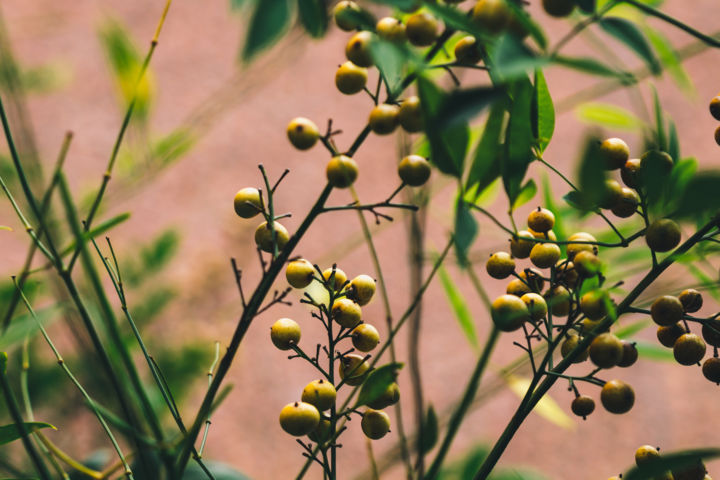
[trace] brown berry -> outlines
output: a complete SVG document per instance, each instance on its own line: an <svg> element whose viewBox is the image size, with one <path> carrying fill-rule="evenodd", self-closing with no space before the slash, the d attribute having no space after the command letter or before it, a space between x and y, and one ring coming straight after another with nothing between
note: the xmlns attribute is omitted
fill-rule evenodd
<svg viewBox="0 0 720 480"><path fill-rule="evenodd" d="M651 317L655 323L661 326L668 326L676 323L683 317L683 307L677 297L665 295L656 299L651 306Z"/></svg>
<svg viewBox="0 0 720 480"><path fill-rule="evenodd" d="M673 348L673 353L677 362L683 365L693 365L701 361L706 352L706 343L698 336L691 333L687 333L678 338Z"/></svg>
<svg viewBox="0 0 720 480"><path fill-rule="evenodd" d="M605 383L601 391L601 401L604 407L609 413L620 414L628 412L634 406L635 395L631 386L619 380L612 380Z"/></svg>

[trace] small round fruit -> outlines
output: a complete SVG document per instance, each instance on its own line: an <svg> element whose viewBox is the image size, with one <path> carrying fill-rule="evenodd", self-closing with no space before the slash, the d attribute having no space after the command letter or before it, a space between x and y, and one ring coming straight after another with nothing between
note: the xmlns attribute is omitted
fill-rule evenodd
<svg viewBox="0 0 720 480"><path fill-rule="evenodd" d="M424 121L421 107L419 97L415 96L411 96L402 101L398 117L401 126L407 133L414 133L422 131L424 127Z"/></svg>
<svg viewBox="0 0 720 480"><path fill-rule="evenodd" d="M418 155L408 155L402 159L398 166L398 174L401 180L407 185L417 187L425 184L429 178L431 171L431 167L428 161L424 158Z"/></svg>
<svg viewBox="0 0 720 480"><path fill-rule="evenodd" d="M496 252L490 256L486 264L487 273L492 277L496 279L504 279L511 275L515 268L515 263L513 258L506 252Z"/></svg>
<svg viewBox="0 0 720 480"><path fill-rule="evenodd" d="M635 453L635 462L638 467L650 464L660 458L659 452L657 448L649 445L645 445L638 448Z"/></svg>
<svg viewBox="0 0 720 480"><path fill-rule="evenodd" d="M566 285L571 286L575 286L579 278L578 271L575 269L574 262L564 259L562 259L557 262L555 266L556 272L556 279L560 282Z"/></svg>
<svg viewBox="0 0 720 480"><path fill-rule="evenodd" d="M606 297L606 293L600 290L596 290L585 293L580 299L580 309L590 320L600 320L607 314Z"/></svg>
<svg viewBox="0 0 720 480"><path fill-rule="evenodd" d="M590 359L598 367L607 369L617 365L621 360L623 356L623 344L616 336L610 333L604 333L595 338L590 345L589 350Z"/></svg>
<svg viewBox="0 0 720 480"><path fill-rule="evenodd" d="M438 35L438 22L436 18L427 13L417 13L410 16L406 21L406 33L408 41L413 45L418 46L428 46L434 43Z"/></svg>
<svg viewBox="0 0 720 480"><path fill-rule="evenodd" d="M596 275L600 272L601 262L595 254L586 250L584 250L577 253L574 258L574 265L577 272L584 277L592 277Z"/></svg>
<svg viewBox="0 0 720 480"><path fill-rule="evenodd" d="M397 127L399 123L399 113L400 109L398 106L390 104L381 104L374 107L371 111L368 122L371 130L377 134L382 135L386 135L392 133Z"/></svg>
<svg viewBox="0 0 720 480"><path fill-rule="evenodd" d="M513 237L510 241L510 249L512 256L519 259L523 259L529 257L531 251L536 242L523 239L534 239L535 237L529 231L518 231L516 236Z"/></svg>
<svg viewBox="0 0 720 480"><path fill-rule="evenodd" d="M640 172L641 164L641 160L637 158L629 159L621 169L621 178L623 182L627 187L632 188L637 188L639 185Z"/></svg>
<svg viewBox="0 0 720 480"><path fill-rule="evenodd" d="M662 326L658 327L656 334L659 342L665 347L672 348L679 337L688 332L682 323L678 322L667 326Z"/></svg>
<svg viewBox="0 0 720 480"><path fill-rule="evenodd" d="M556 285L549 290L545 295L547 304L553 316L567 316L569 313L571 305L571 296L568 290L564 287L560 285Z"/></svg>
<svg viewBox="0 0 720 480"><path fill-rule="evenodd" d="M340 325L345 328L353 328L362 322L362 313L361 308L358 304L347 298L342 298L334 301L331 311L333 319Z"/></svg>
<svg viewBox="0 0 720 480"><path fill-rule="evenodd" d="M281 411L279 418L281 427L289 434L295 436L301 436L306 435L314 430L320 422L320 414L317 408L309 403L299 402L295 402L285 406Z"/></svg>
<svg viewBox="0 0 720 480"><path fill-rule="evenodd" d="M329 184L335 188L348 188L354 183L358 175L358 168L357 164L352 158L345 155L338 155L331 159L326 168L326 176Z"/></svg>
<svg viewBox="0 0 720 480"><path fill-rule="evenodd" d="M506 293L517 297L521 297L526 294L533 292L530 288L526 283L521 280L516 278L509 282L506 288Z"/></svg>
<svg viewBox="0 0 720 480"><path fill-rule="evenodd" d="M580 333L584 335L590 334L591 332L604 333L609 331L609 327L605 327L603 330L598 330L602 324L602 320L592 320L588 318L584 318L579 324L580 329Z"/></svg>
<svg viewBox="0 0 720 480"><path fill-rule="evenodd" d="M376 290L376 281L368 275L362 274L355 277L350 283L347 297L353 300L361 306L368 304L373 297Z"/></svg>
<svg viewBox="0 0 720 480"><path fill-rule="evenodd" d="M597 242L596 238L590 234L585 232L578 232L568 237L568 242L584 242L582 243L568 243L566 246L567 255L569 260L574 261L575 255L582 251L587 251L597 255L598 250L596 245L592 244ZM593 243L586 243L591 242Z"/></svg>
<svg viewBox="0 0 720 480"><path fill-rule="evenodd" d="M347 276L344 271L336 267L329 267L322 272L322 276L326 283L328 281L328 287L332 288L337 291L343 287L347 281Z"/></svg>
<svg viewBox="0 0 720 480"><path fill-rule="evenodd" d="M372 33L368 31L360 31L353 35L347 44L345 50L346 58L354 64L361 67L370 67L374 65L370 46L374 39L374 37Z"/></svg>
<svg viewBox="0 0 720 480"><path fill-rule="evenodd" d="M718 126L715 131L714 134L714 138L717 144L720 145L720 126Z"/></svg>
<svg viewBox="0 0 720 480"><path fill-rule="evenodd" d="M540 295L536 293L526 293L520 298L526 305L532 320L539 320L543 318L547 315L548 309L547 304L544 298Z"/></svg>
<svg viewBox="0 0 720 480"><path fill-rule="evenodd" d="M714 347L720 347L720 320L714 320L710 319L703 323L702 330L702 335L707 343Z"/></svg>
<svg viewBox="0 0 720 480"><path fill-rule="evenodd" d="M561 18L569 16L573 11L575 7L575 0L543 0L542 3L544 9L546 13L554 17Z"/></svg>
<svg viewBox="0 0 720 480"><path fill-rule="evenodd" d="M629 158L630 153L628 145L622 140L618 138L609 138L602 142L599 148L599 155L602 159L607 170L613 170L618 169L625 165L625 164Z"/></svg>
<svg viewBox="0 0 720 480"><path fill-rule="evenodd" d="M714 383L720 384L720 358L716 357L710 357L703 363L702 367L702 371L705 378Z"/></svg>
<svg viewBox="0 0 720 480"><path fill-rule="evenodd" d="M561 251L558 245L551 243L538 243L531 249L530 256L531 263L540 268L549 268L554 265L559 259L561 255Z"/></svg>
<svg viewBox="0 0 720 480"><path fill-rule="evenodd" d="M683 308L678 298L670 295L665 295L656 299L651 306L651 317L656 324L662 326L668 326L676 323L683 317Z"/></svg>
<svg viewBox="0 0 720 480"><path fill-rule="evenodd" d="M350 354L343 356L339 366L339 374L342 380L348 385L355 386L362 384L366 377L369 369L369 364L365 361L364 357L356 354Z"/></svg>
<svg viewBox="0 0 720 480"><path fill-rule="evenodd" d="M280 350L288 350L298 343L301 337L301 329L297 322L288 318L282 318L278 320L271 326L270 335L272 343Z"/></svg>
<svg viewBox="0 0 720 480"><path fill-rule="evenodd" d="M323 443L331 438L331 431L332 425L330 420L326 418L322 417L317 427L313 431L308 433L307 435L309 439L317 443Z"/></svg>
<svg viewBox="0 0 720 480"><path fill-rule="evenodd" d="M314 122L306 118L299 117L292 120L287 127L287 135L289 140L293 146L300 150L305 150L309 149L315 145L320 136L318 128Z"/></svg>
<svg viewBox="0 0 720 480"><path fill-rule="evenodd" d="M398 384L393 381L381 395L374 400L367 403L367 406L373 409L378 410L386 408L398 402L400 397L400 393Z"/></svg>
<svg viewBox="0 0 720 480"><path fill-rule="evenodd" d="M293 288L305 288L312 282L315 273L315 269L311 262L305 259L298 259L288 263L285 274L288 282Z"/></svg>
<svg viewBox="0 0 720 480"><path fill-rule="evenodd" d="M626 187L622 187L620 196L618 198L616 203L612 206L611 210L613 214L621 218L628 218L635 214L640 203L640 196L633 190Z"/></svg>
<svg viewBox="0 0 720 480"><path fill-rule="evenodd" d="M505 29L509 22L512 13L504 0L479 0L475 5L472 12L472 19L479 24L485 29L494 34L499 33Z"/></svg>
<svg viewBox="0 0 720 480"><path fill-rule="evenodd" d="M561 345L561 354L564 359L576 348L579 343L581 339L576 333L570 333ZM587 360L589 356L589 352L588 349L584 349L571 363L581 363Z"/></svg>
<svg viewBox="0 0 720 480"><path fill-rule="evenodd" d="M634 406L635 395L631 386L619 380L612 380L605 383L601 391L601 401L604 407L608 412L616 414L622 414L627 412Z"/></svg>
<svg viewBox="0 0 720 480"><path fill-rule="evenodd" d="M397 43L401 43L405 41L407 37L406 34L406 26L399 20L393 17L384 17L377 22L376 27L376 32L378 37L386 41Z"/></svg>
<svg viewBox="0 0 720 480"><path fill-rule="evenodd" d="M528 231L537 239L549 240L554 242L557 241L557 237L555 233L551 230L549 230L546 232L537 232L529 228L528 227Z"/></svg>
<svg viewBox="0 0 720 480"><path fill-rule="evenodd" d="M341 65L336 72L335 79L336 86L341 93L348 95L355 94L363 90L367 82L368 74L366 68L360 67L348 61Z"/></svg>
<svg viewBox="0 0 720 480"><path fill-rule="evenodd" d="M706 477L706 469L704 465L701 460L697 460L695 463L688 466L676 469L672 471L673 480L704 480Z"/></svg>
<svg viewBox="0 0 720 480"><path fill-rule="evenodd" d="M369 439L376 440L382 438L390 431L390 420L388 415L383 411L371 409L367 409L363 414L361 426L363 432Z"/></svg>
<svg viewBox="0 0 720 480"><path fill-rule="evenodd" d="M354 328L351 335L353 346L358 350L362 352L368 352L374 349L378 345L380 338L377 329L371 325L364 323Z"/></svg>
<svg viewBox="0 0 720 480"><path fill-rule="evenodd" d="M645 234L645 239L647 244L650 249L656 252L666 252L672 250L680 243L681 237L681 231L679 225L672 220L665 218L656 220L649 225Z"/></svg>
<svg viewBox="0 0 720 480"><path fill-rule="evenodd" d="M636 363L639 355L635 343L622 340L623 352L622 357L618 363L617 366L622 368L626 368L631 366Z"/></svg>
<svg viewBox="0 0 720 480"><path fill-rule="evenodd" d="M539 207L529 214L527 222L529 228L536 232L542 233L547 232L553 228L555 221L554 214L549 210Z"/></svg>
<svg viewBox="0 0 720 480"><path fill-rule="evenodd" d="M610 209L617 204L621 200L622 196L622 187L618 181L612 179L605 180L604 188L601 199L600 198L599 206L604 209Z"/></svg>
<svg viewBox="0 0 720 480"><path fill-rule="evenodd" d="M678 338L673 347L673 353L676 360L679 364L688 366L696 364L702 360L706 352L706 345L702 338L697 335L691 333L687 333Z"/></svg>
<svg viewBox="0 0 720 480"><path fill-rule="evenodd" d="M345 31L351 31L356 29L359 25L357 21L357 15L361 13L360 7L354 1L345 1L345 0L337 3L334 8L333 15L335 22L339 28Z"/></svg>
<svg viewBox="0 0 720 480"><path fill-rule="evenodd" d="M252 218L262 211L262 204L259 190L252 187L246 187L237 192L234 198L234 208L237 215L243 218Z"/></svg>
<svg viewBox="0 0 720 480"><path fill-rule="evenodd" d="M482 59L482 54L474 36L469 35L460 39L456 44L454 48L454 53L457 63L465 65L473 65L479 63Z"/></svg>
<svg viewBox="0 0 720 480"><path fill-rule="evenodd" d="M311 381L305 388L304 387L301 397L302 402L308 403L316 407L320 411L324 411L330 409L335 404L336 396L336 389L330 382L322 379Z"/></svg>
<svg viewBox="0 0 720 480"><path fill-rule="evenodd" d="M595 408L595 404L594 400L590 397L585 395L580 395L573 400L571 404L571 408L572 412L576 415L584 418L588 416L593 412Z"/></svg>
<svg viewBox="0 0 720 480"><path fill-rule="evenodd" d="M693 313L699 311L703 304L702 294L698 291L694 289L687 289L682 291L678 298L682 304L685 312L689 313Z"/></svg>
<svg viewBox="0 0 720 480"><path fill-rule="evenodd" d="M712 98L709 104L709 110L711 114L716 120L720 120L720 96L714 96L716 97Z"/></svg>
<svg viewBox="0 0 720 480"><path fill-rule="evenodd" d="M666 175L670 173L673 168L674 164L672 157L668 153L657 150L651 150L644 153L641 157L641 162L640 166L641 178L644 173L643 172L653 171L659 176Z"/></svg>
<svg viewBox="0 0 720 480"><path fill-rule="evenodd" d="M256 244L260 250L270 253L273 253L273 232L274 230L278 251L282 250L289 240L289 234L286 228L277 222L273 223L273 231L268 226L267 222L263 222L256 229L254 237Z"/></svg>
<svg viewBox="0 0 720 480"><path fill-rule="evenodd" d="M530 319L530 315L527 307L524 301L516 296L507 294L499 297L492 303L491 310L491 317L497 328L502 331L509 332L521 328L524 323Z"/></svg>

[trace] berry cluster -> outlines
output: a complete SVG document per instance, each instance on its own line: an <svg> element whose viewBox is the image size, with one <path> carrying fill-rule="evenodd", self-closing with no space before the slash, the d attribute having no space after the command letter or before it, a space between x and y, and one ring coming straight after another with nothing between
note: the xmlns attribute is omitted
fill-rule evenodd
<svg viewBox="0 0 720 480"><path fill-rule="evenodd" d="M713 480L707 473L706 468L700 459L689 465L659 474L651 477L658 480ZM650 445L643 445L637 449L634 456L637 467L641 472L654 466L661 457L659 447L654 447ZM622 473L621 475L611 477L607 480L618 480L622 479Z"/></svg>
<svg viewBox="0 0 720 480"><path fill-rule="evenodd" d="M720 121L720 95L719 95L712 98L709 104L709 109L711 114L715 119ZM715 131L714 136L716 143L720 146L720 126L718 126Z"/></svg>

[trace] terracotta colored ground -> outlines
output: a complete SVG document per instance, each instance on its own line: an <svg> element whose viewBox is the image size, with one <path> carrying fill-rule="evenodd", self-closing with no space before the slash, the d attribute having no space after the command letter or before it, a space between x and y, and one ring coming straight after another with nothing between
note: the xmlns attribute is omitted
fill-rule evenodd
<svg viewBox="0 0 720 480"><path fill-rule="evenodd" d="M274 178L286 167L292 171L275 197L280 210L294 213L285 223L292 232L324 185L325 151L319 147L304 154L291 149L283 129L292 117L303 115L322 125L329 116L345 132L337 141L346 147L363 126L369 108L367 98L341 96L333 86L333 73L342 56L347 34L334 29L325 40L286 42L263 58L256 67L240 71L236 59L241 31L240 19L229 14L227 2L177 1L172 7L152 65L157 85L157 100L149 128L158 135L189 121L200 136L195 147L182 161L128 196L110 186L108 215L131 210L134 216L112 234L121 250L174 224L184 235L179 256L162 278L181 290L179 299L147 333L168 342L190 338L225 342L230 337L240 308L228 258L237 257L250 290L260 276L251 237L256 222L239 220L231 211L231 198L237 189L262 182L255 165L262 162ZM51 163L66 129L77 133L67 165L72 186L83 191L98 183L122 117L112 82L95 33L106 14L116 17L129 27L143 49L153 32L164 1L102 1L7 0L2 6L16 55L26 66L59 61L72 75L60 92L32 97L29 104L44 162ZM703 379L699 369L642 360L630 370L607 372L634 385L638 405L629 414L617 417L601 411L568 431L532 414L509 447L500 464L533 466L553 479L604 479L630 466L635 447L648 443L670 450L720 444L717 421L718 389ZM297 360L290 362L268 342L267 327L281 315L300 319L306 340L320 335L302 305L275 308L255 321L227 378L236 388L213 419L206 456L230 463L256 479L292 479L302 463L298 446L278 428L277 415L282 406L299 398L302 387L316 375ZM460 394L476 357L457 326L438 284L430 289L425 300L421 352L426 400L444 412ZM712 133L717 125L707 113L706 103L720 88L717 52L704 52L685 63L698 91L697 101L687 101L666 77L657 81L663 105L678 126L683 154L697 156L705 166L719 166ZM355 214L343 213L322 217L300 245L297 252L326 266L335 261L350 275L374 274ZM362 168L357 187L362 200L380 201L395 187L395 139L371 136L356 157ZM404 311L409 299L405 223L399 218L375 236L396 317ZM517 405L518 397L506 389L468 417L455 442L451 457L457 457L474 444L495 441ZM571 175L584 128L568 110L557 118L556 134L545 158ZM452 188L435 172L434 185L440 189L430 205L428 244L438 249L446 242L451 216ZM668 1L664 10L707 33L718 27L716 0ZM369 464L357 421L343 438L340 457L341 479L352 478ZM597 81L560 68L547 71L549 87L557 103ZM11 234L3 231L0 258L5 276L19 269L26 241L20 228ZM476 315L479 338L487 334L489 319L467 280L449 266ZM496 380L496 369L520 355L508 334L502 337L484 382ZM494 226L483 220L478 256L502 247L506 240ZM556 42L570 26L540 13L535 0L531 8ZM58 442L79 454L87 444L88 434L59 421L60 427L78 431L74 440L55 433ZM406 427L410 425L413 411L407 369L401 376ZM385 334L381 302L376 301L365 309L365 317ZM480 266L477 271L491 297L500 293L505 283L489 279ZM550 393L568 414L571 396L561 384ZM183 410L189 419L203 392L204 378L198 378L196 394ZM397 433L372 444L378 457L397 441ZM693 41L682 32L662 27L676 46ZM608 44L629 66L640 66L634 56L612 43ZM598 99L627 106L628 94L617 92ZM636 155L641 147L640 135L608 131L624 135ZM590 48L580 39L567 49L579 55ZM333 193L331 204L349 202L347 193ZM400 336L399 359L406 360L405 335ZM520 219L541 200L537 198L515 216ZM404 478L396 468L382 478ZM553 178L556 194L567 190ZM501 200L493 207L500 214L505 207ZM652 328L640 335L652 341ZM1 223L11 223L8 208ZM597 399L596 389L584 388ZM318 469L307 478L319 478Z"/></svg>

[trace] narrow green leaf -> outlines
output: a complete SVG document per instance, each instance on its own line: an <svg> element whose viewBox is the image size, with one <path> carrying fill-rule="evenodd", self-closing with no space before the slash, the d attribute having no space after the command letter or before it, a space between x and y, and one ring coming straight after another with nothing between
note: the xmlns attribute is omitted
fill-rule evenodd
<svg viewBox="0 0 720 480"><path fill-rule="evenodd" d="M668 471L675 471L696 465L704 459L708 459L720 457L720 449L716 448L704 448L671 453L664 452L660 457L641 467L634 467L627 471L623 476L623 480L649 480Z"/></svg>
<svg viewBox="0 0 720 480"><path fill-rule="evenodd" d="M548 44L546 36L541 28L526 11L524 8L514 2L507 2L506 4L512 11L515 17L515 19L521 26L535 41L540 49L545 50Z"/></svg>
<svg viewBox="0 0 720 480"><path fill-rule="evenodd" d="M248 2L248 0L230 0L230 9L231 11L235 10L239 10L245 6Z"/></svg>
<svg viewBox="0 0 720 480"><path fill-rule="evenodd" d="M7 424L9 425L0 426L0 445L7 444L19 439L23 436L16 424ZM27 431L32 433L35 430L45 428L52 428L54 431L58 429L49 423L39 422L25 422L24 424ZM2 370L4 375L4 367L0 360L0 370Z"/></svg>
<svg viewBox="0 0 720 480"><path fill-rule="evenodd" d="M506 108L505 103L498 101L492 107L485 126L482 136L474 152L474 158L468 176L465 189L469 190L477 185L476 197L480 195L500 174L501 165L502 159L500 155L504 150L500 145L500 137L504 122Z"/></svg>
<svg viewBox="0 0 720 480"><path fill-rule="evenodd" d="M596 102L584 103L577 108L576 112L580 120L605 127L616 129L636 130L644 126L644 122L632 113L621 107L609 104Z"/></svg>
<svg viewBox="0 0 720 480"><path fill-rule="evenodd" d="M5 375L7 371L7 365L8 357L7 352L1 350L0 355L0 375Z"/></svg>
<svg viewBox="0 0 720 480"><path fill-rule="evenodd" d="M656 126L656 134L657 148L662 151L668 152L668 142L665 130L665 124L663 112L659 97L655 86L650 86L653 94L653 101Z"/></svg>
<svg viewBox="0 0 720 480"><path fill-rule="evenodd" d="M584 149L579 168L578 183L578 187L587 204L595 206L599 204L603 199L605 195L605 185L604 180L607 176L604 163L599 154L600 139L596 135L591 135L585 139Z"/></svg>
<svg viewBox="0 0 720 480"><path fill-rule="evenodd" d="M438 440L439 435L438 432L439 429L437 416L432 404L428 408L423 424L423 441L421 447L423 453L430 451L434 447Z"/></svg>
<svg viewBox="0 0 720 480"><path fill-rule="evenodd" d="M307 32L313 37L318 38L322 37L326 33L328 25L328 17L324 0L298 0L298 8L300 21Z"/></svg>
<svg viewBox="0 0 720 480"><path fill-rule="evenodd" d="M717 213L720 209L720 180L720 170L713 170L700 173L688 181L687 186L680 199L677 214L680 218L699 218Z"/></svg>
<svg viewBox="0 0 720 480"><path fill-rule="evenodd" d="M246 38L241 57L243 61L247 62L253 58L261 51L269 47L279 40L289 24L291 12L289 0L275 0L271 5L263 1L258 1L251 17Z"/></svg>
<svg viewBox="0 0 720 480"><path fill-rule="evenodd" d="M100 223L100 224L93 228L88 232L83 233L83 240L89 240L107 232L116 226L128 220L131 214L129 212L125 212ZM70 244L61 251L61 255L66 255L75 250L76 246L76 241L73 240Z"/></svg>
<svg viewBox="0 0 720 480"><path fill-rule="evenodd" d="M404 67L409 58L409 52L396 44L377 39L370 44L371 55L386 84L391 92L395 92L399 87L403 78Z"/></svg>
<svg viewBox="0 0 720 480"><path fill-rule="evenodd" d="M516 199L512 206L513 211L514 210L527 203L536 195L537 191L537 187L533 179L529 179L526 183L521 189Z"/></svg>
<svg viewBox="0 0 720 480"><path fill-rule="evenodd" d="M499 38L490 54L491 62L491 70L494 74L505 81L511 81L518 78L527 76L527 72L541 68L548 63L548 58L537 55L533 52L514 35L507 32Z"/></svg>
<svg viewBox="0 0 720 480"><path fill-rule="evenodd" d="M493 104L499 97L500 93L500 89L489 87L476 87L472 88L455 90L445 97L439 107L434 124L439 128L443 129L465 123L472 119L487 107Z"/></svg>
<svg viewBox="0 0 720 480"><path fill-rule="evenodd" d="M677 130L674 122L671 118L669 121L669 135L668 152L673 159L679 159L681 158L679 142Z"/></svg>
<svg viewBox="0 0 720 480"><path fill-rule="evenodd" d="M677 53L668 39L659 31L646 24L643 30L662 63L664 69L668 72L679 89L687 95L693 97L697 94L692 79L684 67Z"/></svg>
<svg viewBox="0 0 720 480"><path fill-rule="evenodd" d="M512 85L512 103L510 109L510 115L505 140L505 148L507 152L507 156L501 167L503 182L511 206L514 202L518 195L529 164L533 161L532 146L534 142L534 136L532 131L530 118L531 114L532 86L528 79L520 79Z"/></svg>
<svg viewBox="0 0 720 480"><path fill-rule="evenodd" d="M687 263L686 267L689 271L701 285L707 288L707 290L716 301L720 301L720 283L710 277L694 264L692 263Z"/></svg>
<svg viewBox="0 0 720 480"><path fill-rule="evenodd" d="M402 368L404 364L399 362L395 362L384 365L371 371L362 386L356 402L356 408L372 402L382 395L392 383L394 383L397 379L398 370Z"/></svg>
<svg viewBox="0 0 720 480"><path fill-rule="evenodd" d="M467 304L462 294L457 287L448 273L444 266L440 266L438 272L439 278L454 315L462 331L473 349L478 349L478 342L473 317Z"/></svg>
<svg viewBox="0 0 720 480"><path fill-rule="evenodd" d="M634 76L628 72L624 72L616 70L594 59L587 57L570 57L558 55L552 58L554 63L586 73L597 76L619 78L626 85L630 85L637 82Z"/></svg>
<svg viewBox="0 0 720 480"><path fill-rule="evenodd" d="M242 473L227 465L219 462L203 459L204 466L212 473L212 477L216 480L250 480L250 478ZM207 480L209 475L199 466L197 462L190 462L183 475L182 480Z"/></svg>
<svg viewBox="0 0 720 480"><path fill-rule="evenodd" d="M0 350L10 350L20 344L27 336L31 336L35 334L39 328L37 322L33 321L32 317L28 314L20 315L15 318L2 336L0 336ZM51 306L38 311L36 314L40 323L45 327L51 321L59 317L54 314L58 311L58 306Z"/></svg>
<svg viewBox="0 0 720 480"><path fill-rule="evenodd" d="M10 231L14 231L13 230L11 227L3 225L0 225L0 230Z"/></svg>
<svg viewBox="0 0 720 480"><path fill-rule="evenodd" d="M371 0L375 3L377 3L391 6L401 10L407 10L412 9L417 7L417 0Z"/></svg>
<svg viewBox="0 0 720 480"><path fill-rule="evenodd" d="M674 355L672 350L656 344L638 340L635 343L636 348L640 357L650 360L655 361L675 362Z"/></svg>
<svg viewBox="0 0 720 480"><path fill-rule="evenodd" d="M553 136L555 125L555 114L553 102L542 70L538 69L535 72L532 108L533 132L541 152L545 150Z"/></svg>
<svg viewBox="0 0 720 480"><path fill-rule="evenodd" d="M632 50L645 62L652 73L658 75L662 70L661 64L650 47L648 41L638 27L633 23L623 18L606 16L599 21L600 27L608 33L623 43Z"/></svg>
<svg viewBox="0 0 720 480"><path fill-rule="evenodd" d="M630 337L650 326L654 324L651 320L643 319L624 326L614 331L614 333L618 338L622 339Z"/></svg>

